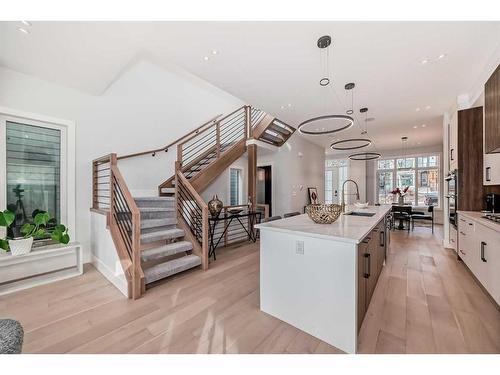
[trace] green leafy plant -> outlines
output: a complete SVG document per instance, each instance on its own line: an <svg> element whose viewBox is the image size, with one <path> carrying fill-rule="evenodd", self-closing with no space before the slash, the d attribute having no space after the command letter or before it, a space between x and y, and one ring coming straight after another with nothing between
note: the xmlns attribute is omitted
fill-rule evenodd
<svg viewBox="0 0 500 375"><path fill-rule="evenodd" d="M15 218L15 214L8 210L4 210L6 211L0 212L0 227L4 227L7 228L14 222ZM9 247L7 238L2 239L1 237L0 239L0 249L7 250L9 250Z"/></svg>
<svg viewBox="0 0 500 375"><path fill-rule="evenodd" d="M24 238L32 237L36 239L52 238L56 242L64 244L68 244L70 240L68 232L68 228L61 224L59 224L49 230L48 225L51 220L50 215L46 212L41 211L34 216L33 223L26 223L21 227L20 231ZM8 210L3 211L5 212L0 212L0 226L8 227L15 221L15 214ZM8 238L0 239L0 248L9 251Z"/></svg>

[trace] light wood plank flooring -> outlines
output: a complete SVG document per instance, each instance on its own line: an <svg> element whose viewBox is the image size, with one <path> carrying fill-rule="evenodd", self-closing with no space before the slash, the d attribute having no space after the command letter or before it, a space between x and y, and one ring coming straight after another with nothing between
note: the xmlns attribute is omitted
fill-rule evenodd
<svg viewBox="0 0 500 375"><path fill-rule="evenodd" d="M220 250L216 262L212 263L209 271L192 270L179 275L149 290L144 297L136 301L127 300L92 267L88 265L83 276L0 297L0 317L8 317L20 320L26 331L24 353L333 353L340 353L337 349L279 320L259 311L259 262L258 243L234 248ZM393 232L389 258L380 278L360 334L359 351L365 353L500 353L500 314L462 265L457 262L451 251L441 248L439 230L434 237L427 228L416 228L414 233Z"/></svg>

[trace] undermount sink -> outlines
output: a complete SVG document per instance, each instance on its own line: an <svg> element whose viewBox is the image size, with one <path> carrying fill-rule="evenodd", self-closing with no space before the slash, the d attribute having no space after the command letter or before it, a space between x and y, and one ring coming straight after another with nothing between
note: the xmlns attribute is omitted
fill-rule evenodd
<svg viewBox="0 0 500 375"><path fill-rule="evenodd" d="M357 216L371 217L375 215L375 213L369 212L349 212L344 214L344 215Z"/></svg>

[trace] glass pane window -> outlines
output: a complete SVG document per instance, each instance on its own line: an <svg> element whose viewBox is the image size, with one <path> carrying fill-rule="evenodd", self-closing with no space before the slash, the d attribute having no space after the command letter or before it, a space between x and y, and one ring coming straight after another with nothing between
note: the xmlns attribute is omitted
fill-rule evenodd
<svg viewBox="0 0 500 375"><path fill-rule="evenodd" d="M431 156L418 157L418 167L437 167L438 165L438 157L435 155Z"/></svg>
<svg viewBox="0 0 500 375"><path fill-rule="evenodd" d="M388 160L379 160L378 163L378 169L393 169L394 167L394 160L392 159Z"/></svg>
<svg viewBox="0 0 500 375"><path fill-rule="evenodd" d="M406 170L404 171L397 171L397 177L396 186L402 190L408 187L407 193L405 197L405 202L415 204L415 170Z"/></svg>
<svg viewBox="0 0 500 375"><path fill-rule="evenodd" d="M230 169L230 205L238 205L242 204L242 187L241 170L237 169Z"/></svg>
<svg viewBox="0 0 500 375"><path fill-rule="evenodd" d="M380 171L378 174L378 202L381 204L388 204L392 203L394 198L391 192L394 189L393 184L393 172L384 172Z"/></svg>
<svg viewBox="0 0 500 375"><path fill-rule="evenodd" d="M328 170L326 171L325 172L325 203L329 204L333 203L333 172L332 170Z"/></svg>
<svg viewBox="0 0 500 375"><path fill-rule="evenodd" d="M399 158L401 159L397 159L397 167L398 169L413 168L415 167L415 158Z"/></svg>
<svg viewBox="0 0 500 375"><path fill-rule="evenodd" d="M33 221L33 217L40 211L48 212L52 218L55 218L54 224L60 220L60 197L61 181L60 177L61 153L61 134L60 130L6 121L6 142L7 208L16 214L14 229L14 235L19 235L19 229L24 223Z"/></svg>
<svg viewBox="0 0 500 375"><path fill-rule="evenodd" d="M427 206L432 205L437 206L439 203L439 173L437 169L431 169L427 170L418 170L418 198L417 205L422 206Z"/></svg>

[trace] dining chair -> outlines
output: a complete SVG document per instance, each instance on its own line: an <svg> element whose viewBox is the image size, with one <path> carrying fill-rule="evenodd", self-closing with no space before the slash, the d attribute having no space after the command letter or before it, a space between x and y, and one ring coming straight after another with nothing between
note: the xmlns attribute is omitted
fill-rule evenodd
<svg viewBox="0 0 500 375"><path fill-rule="evenodd" d="M434 206L430 205L432 206L428 206L427 212L430 214L425 214L424 212L418 211L413 211L413 212L411 216L412 222L412 230L414 229L415 225L415 221L420 221L418 220L426 221L430 221L431 223L431 229L433 234L434 232Z"/></svg>

